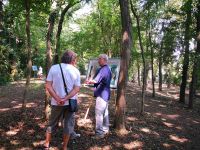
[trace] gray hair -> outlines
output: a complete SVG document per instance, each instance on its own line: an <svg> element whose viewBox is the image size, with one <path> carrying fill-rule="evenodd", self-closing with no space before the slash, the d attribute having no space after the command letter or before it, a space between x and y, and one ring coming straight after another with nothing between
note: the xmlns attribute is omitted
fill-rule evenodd
<svg viewBox="0 0 200 150"><path fill-rule="evenodd" d="M102 58L107 61L106 62L108 61L108 55L104 54L100 54L99 57L100 58Z"/></svg>

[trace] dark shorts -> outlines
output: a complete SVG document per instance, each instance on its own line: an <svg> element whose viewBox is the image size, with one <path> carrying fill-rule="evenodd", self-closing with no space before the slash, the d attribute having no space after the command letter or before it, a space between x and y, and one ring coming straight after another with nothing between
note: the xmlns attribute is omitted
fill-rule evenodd
<svg viewBox="0 0 200 150"><path fill-rule="evenodd" d="M63 122L63 133L66 134L70 135L73 131L74 129L75 119L74 115L76 114L74 112L70 112L69 110L69 106L56 106L52 105L51 108L51 114L49 120L48 126L47 128L47 132L51 133L55 131L55 130L58 125L60 118Z"/></svg>

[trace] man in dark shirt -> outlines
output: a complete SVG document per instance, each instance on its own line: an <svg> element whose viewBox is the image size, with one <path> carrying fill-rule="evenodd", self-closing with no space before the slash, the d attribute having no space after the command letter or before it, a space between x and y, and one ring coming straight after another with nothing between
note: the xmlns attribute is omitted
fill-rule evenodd
<svg viewBox="0 0 200 150"><path fill-rule="evenodd" d="M101 68L98 71L98 72L93 80L86 81L86 83L90 84L94 84L95 89L94 93L94 97L96 97L95 113L96 125L96 133L95 138L103 138L109 131L109 117L108 108L108 104L110 97L110 84L112 75L109 66L107 65L108 57L106 54L100 54L99 57L98 62Z"/></svg>

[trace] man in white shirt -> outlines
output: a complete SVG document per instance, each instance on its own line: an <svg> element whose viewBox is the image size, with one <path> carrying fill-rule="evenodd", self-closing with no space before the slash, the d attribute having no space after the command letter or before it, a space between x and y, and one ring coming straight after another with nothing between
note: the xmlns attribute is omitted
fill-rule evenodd
<svg viewBox="0 0 200 150"><path fill-rule="evenodd" d="M80 81L80 73L78 69L75 66L77 62L77 54L71 50L67 50L63 55L61 59L61 67L63 71L64 79L67 86L68 95L66 94L62 77L61 70L59 64L53 65L50 70L47 77L46 82L46 87L48 91L52 97L51 102L51 114L46 132L46 138L45 142L44 147L48 149L49 148L49 144L51 140L51 134L55 129L58 123L61 116L63 116L63 124L64 128L63 133L63 150L67 150L67 145L69 140L70 134L74 133L74 112L70 112L69 109L69 99L77 99L77 93L79 92L81 84Z"/></svg>

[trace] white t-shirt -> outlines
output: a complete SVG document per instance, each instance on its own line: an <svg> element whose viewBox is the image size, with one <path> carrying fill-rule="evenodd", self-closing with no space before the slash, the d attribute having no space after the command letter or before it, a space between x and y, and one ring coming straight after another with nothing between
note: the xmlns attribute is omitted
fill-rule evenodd
<svg viewBox="0 0 200 150"><path fill-rule="evenodd" d="M64 85L62 76L59 64L55 64L57 65L53 65L50 69L46 80L49 81L53 81L52 86L55 92L59 97L64 98L66 95L66 93L64 89ZM63 72L64 77L66 85L67 85L67 89L68 93L72 90L74 86L81 86L80 79L80 73L78 69L72 65L71 64L67 64L61 63L61 65ZM52 98L51 103L51 105L57 105L57 103L54 98ZM76 94L70 99L75 99L77 98L77 94ZM67 100L64 105L69 105L69 103Z"/></svg>

